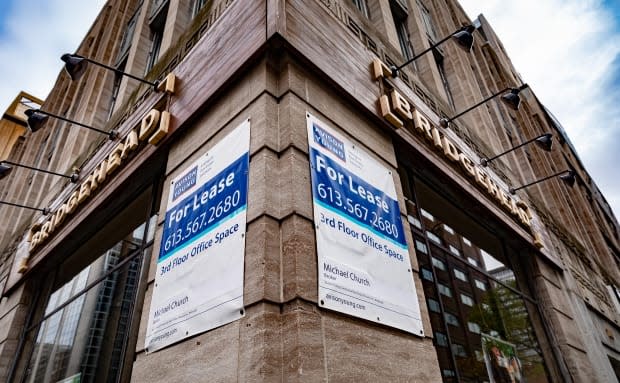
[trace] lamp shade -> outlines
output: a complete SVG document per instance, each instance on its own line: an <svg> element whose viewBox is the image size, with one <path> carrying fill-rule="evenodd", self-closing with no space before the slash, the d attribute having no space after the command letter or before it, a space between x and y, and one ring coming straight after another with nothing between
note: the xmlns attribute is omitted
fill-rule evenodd
<svg viewBox="0 0 620 383"><path fill-rule="evenodd" d="M576 175L574 171L570 170L569 171L559 177L565 184L571 187L573 186L576 180Z"/></svg>
<svg viewBox="0 0 620 383"><path fill-rule="evenodd" d="M12 167L3 163L0 163L0 179L2 179L11 173Z"/></svg>
<svg viewBox="0 0 620 383"><path fill-rule="evenodd" d="M86 59L77 55L69 54L63 54L60 59L65 62L65 69L73 81L80 79L79 78L83 75L86 70L88 62Z"/></svg>
<svg viewBox="0 0 620 383"><path fill-rule="evenodd" d="M546 151L550 151L552 146L552 137L553 137L551 133L547 133L543 135L542 135L535 140L535 142L539 148Z"/></svg>
<svg viewBox="0 0 620 383"><path fill-rule="evenodd" d="M501 96L500 99L509 107L514 110L518 110L520 103L520 97L519 95L520 89L514 88L507 93Z"/></svg>
<svg viewBox="0 0 620 383"><path fill-rule="evenodd" d="M28 118L27 121L28 128L33 132L35 132L42 128L48 118L48 116L44 114L40 113L33 109L29 109L24 112Z"/></svg>
<svg viewBox="0 0 620 383"><path fill-rule="evenodd" d="M467 52L470 52L474 42L473 32L476 28L471 25L459 31L452 35L453 38L458 45L460 47Z"/></svg>

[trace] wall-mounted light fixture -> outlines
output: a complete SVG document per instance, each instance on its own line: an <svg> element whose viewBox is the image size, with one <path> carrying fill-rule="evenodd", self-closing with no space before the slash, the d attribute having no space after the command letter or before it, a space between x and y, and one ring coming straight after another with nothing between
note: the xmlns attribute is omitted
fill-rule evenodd
<svg viewBox="0 0 620 383"><path fill-rule="evenodd" d="M158 82L151 82L139 77L127 73L115 68L85 57L79 55L66 53L61 56L61 60L65 63L65 69L71 78L74 81L79 79L85 72L89 63L113 71L118 74L125 76L146 84L151 85L156 92L159 84Z"/></svg>
<svg viewBox="0 0 620 383"><path fill-rule="evenodd" d="M473 33L476 28L472 25L468 25L459 29L441 40L425 50L416 55L401 65L399 66L391 66L390 68L392 77L394 78L398 77L400 70L416 60L420 57L436 48L448 40L453 39L457 44L460 47L469 53L473 45L474 39Z"/></svg>
<svg viewBox="0 0 620 383"><path fill-rule="evenodd" d="M42 208L44 209L23 205L9 202L5 201L0 201L0 204L8 205L10 206L28 209L42 212L43 215L46 215L50 213L50 209L48 208Z"/></svg>
<svg viewBox="0 0 620 383"><path fill-rule="evenodd" d="M12 166L20 167L32 170L54 175L69 178L72 183L76 183L79 178L79 173L75 172L70 175L67 175L43 169L37 168L27 165L17 163L9 161L4 160L0 162L0 179L2 179L8 175L12 170Z"/></svg>
<svg viewBox="0 0 620 383"><path fill-rule="evenodd" d="M488 163L500 157L517 149L530 143L535 142L542 150L546 151L550 151L552 146L552 139L553 135L550 133L546 133L541 135L524 142L508 150L494 156L490 158L481 158L480 163L481 166L486 167Z"/></svg>
<svg viewBox="0 0 620 383"><path fill-rule="evenodd" d="M37 130L41 129L49 117L53 117L72 124L103 134L107 135L111 141L117 137L117 133L113 130L109 131L109 132L86 125L49 112L35 109L29 109L24 112L28 118L27 123L29 128L32 132L36 132Z"/></svg>
<svg viewBox="0 0 620 383"><path fill-rule="evenodd" d="M509 190L511 194L515 194L517 190L523 189L528 187L558 176L565 184L571 187L574 185L576 178L576 173L572 170L565 170L532 182L516 188L510 188Z"/></svg>
<svg viewBox="0 0 620 383"><path fill-rule="evenodd" d="M444 118L440 119L440 126L444 128L448 127L449 123L465 114L474 109L484 104L494 98L501 95L500 100L509 107L514 110L518 110L520 103L520 98L519 93L523 90L528 87L528 84L524 84L517 88L506 88L488 97L476 104L470 107L450 118Z"/></svg>

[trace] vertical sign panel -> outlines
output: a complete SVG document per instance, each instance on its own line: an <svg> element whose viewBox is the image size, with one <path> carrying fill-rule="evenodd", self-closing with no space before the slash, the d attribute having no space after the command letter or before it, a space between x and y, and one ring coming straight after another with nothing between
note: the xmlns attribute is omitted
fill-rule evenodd
<svg viewBox="0 0 620 383"><path fill-rule="evenodd" d="M154 290L151 305L145 347L151 352L188 337L239 319L244 315L243 304L243 280L248 180L250 124L247 120L173 180L170 186Z"/></svg>
<svg viewBox="0 0 620 383"><path fill-rule="evenodd" d="M322 307L401 329L417 335L423 335L419 306L412 275L408 248L405 237L392 174L388 169L369 156L365 151L312 116L307 114L307 123L311 168L313 202L317 244L318 262L319 299Z"/></svg>

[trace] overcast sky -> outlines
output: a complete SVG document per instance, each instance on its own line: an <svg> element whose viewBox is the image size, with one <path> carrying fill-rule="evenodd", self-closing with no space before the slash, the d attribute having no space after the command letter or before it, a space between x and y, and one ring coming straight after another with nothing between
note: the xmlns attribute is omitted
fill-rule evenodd
<svg viewBox="0 0 620 383"><path fill-rule="evenodd" d="M620 0L462 0L461 4L472 19L481 13L485 15L502 41L515 66L540 99L565 127L583 162L616 213L620 212L620 110L618 103L620 93ZM0 0L0 69L2 84L0 88L0 111L4 111L21 89L41 98L46 97L62 67L59 57L64 52L74 52L105 2L104 0Z"/></svg>
<svg viewBox="0 0 620 383"><path fill-rule="evenodd" d="M620 213L620 96L620 0L519 0L515 1L497 0L460 0L461 4L472 20L482 13L487 19L502 41L516 69L531 87L540 100L557 118L566 130L584 165L616 213Z"/></svg>
<svg viewBox="0 0 620 383"><path fill-rule="evenodd" d="M0 78L2 82L0 89L0 111L4 112L20 90L24 90L42 99L46 97L54 83L62 67L60 57L63 53L74 52L105 2L104 0L0 0Z"/></svg>

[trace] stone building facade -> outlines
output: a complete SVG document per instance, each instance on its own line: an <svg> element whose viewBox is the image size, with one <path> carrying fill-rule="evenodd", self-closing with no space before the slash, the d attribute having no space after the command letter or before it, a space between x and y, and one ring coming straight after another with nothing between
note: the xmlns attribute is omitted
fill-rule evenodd
<svg viewBox="0 0 620 383"><path fill-rule="evenodd" d="M524 84L485 17L470 21L456 0L109 0L75 53L115 68L116 72L90 64L79 80L62 71L41 110L108 132L115 131L113 137L52 117L37 131L16 130L19 137L2 143L3 160L68 174L79 170L78 181L16 167L1 183L2 200L43 209L45 213L7 205L0 206L5 223L1 229L0 377L11 382L101 381L310 382L476 382L509 380L535 382L614 382L620 373L620 233L615 215L580 161L562 126ZM166 216L177 192L174 186L198 160L215 150L242 126L249 126L246 218L243 239L242 308L235 318L218 321L150 352L154 292L162 289L160 257L168 247ZM390 224L403 228L410 296L401 307L419 315L420 332L325 304L320 290L326 273L320 259L342 255L326 252L316 214L319 195L312 180L317 170L307 132L314 122L330 133L332 155L344 141L391 177L398 214ZM515 112L494 98L443 126L439 120L449 118L496 93L518 87L521 104ZM479 162L547 132L556 140L549 153L530 144L481 166ZM442 39L473 23L474 43L469 53L461 50L451 38L435 47ZM511 194L509 190L566 170L577 179L572 188L556 176ZM433 47L393 77L389 69ZM391 278L377 268L364 271L373 281ZM118 70L158 83L155 87L123 75ZM366 302L352 291L351 305ZM19 114L18 125L23 126L27 116ZM16 120L5 113L2 124Z"/></svg>

